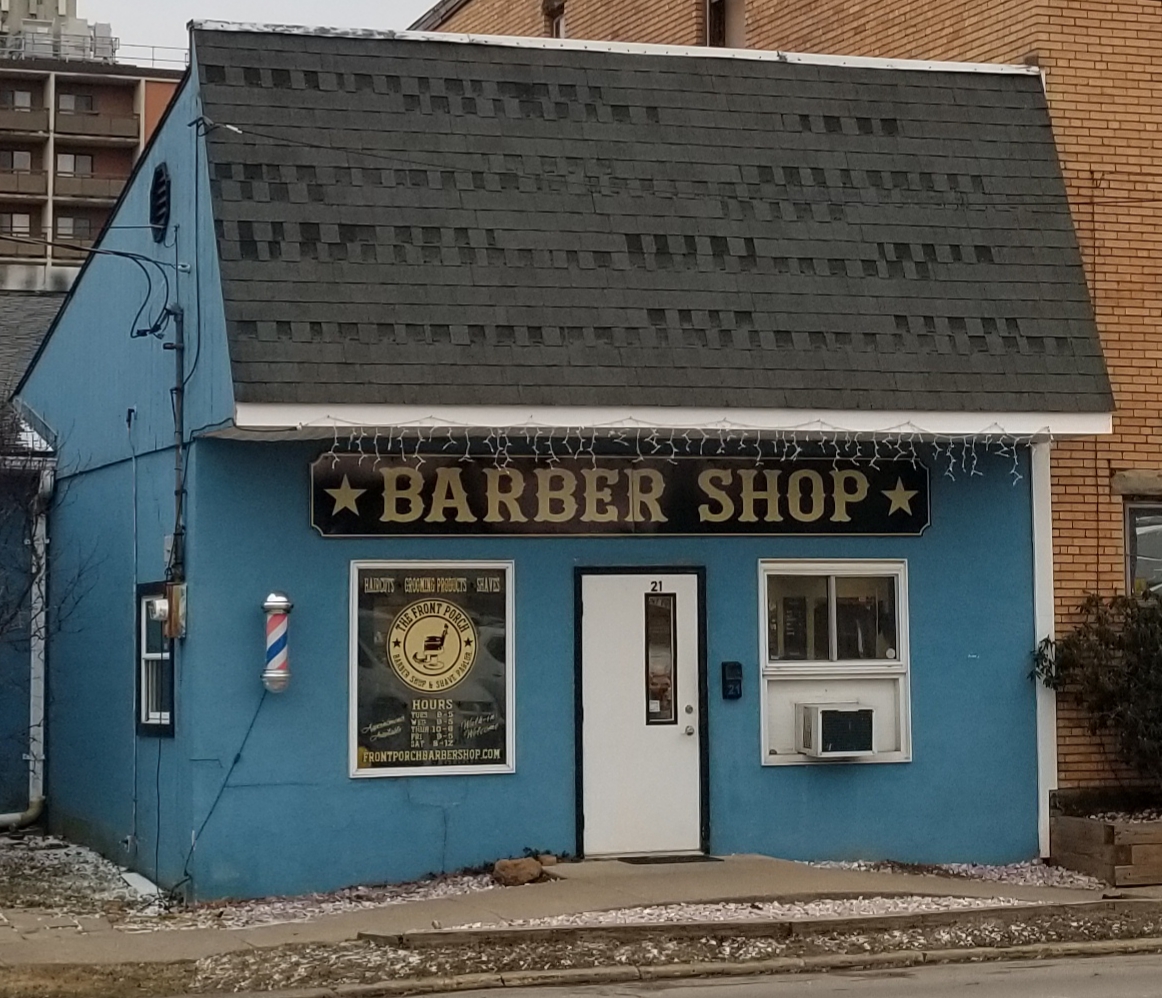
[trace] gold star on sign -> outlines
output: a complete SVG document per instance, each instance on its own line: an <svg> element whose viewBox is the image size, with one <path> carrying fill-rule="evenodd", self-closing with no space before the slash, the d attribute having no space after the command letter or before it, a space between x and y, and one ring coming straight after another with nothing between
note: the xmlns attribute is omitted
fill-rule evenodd
<svg viewBox="0 0 1162 998"><path fill-rule="evenodd" d="M891 504L888 513L889 517L898 511L904 511L908 516L912 515L911 500L917 495L919 491L905 489L901 478L897 478L897 486L892 490L883 490L882 494L889 499Z"/></svg>
<svg viewBox="0 0 1162 998"><path fill-rule="evenodd" d="M332 516L336 515L346 508L358 516L357 499L368 490L351 488L348 476L344 474L340 488L323 490L335 500L335 504Z"/></svg>

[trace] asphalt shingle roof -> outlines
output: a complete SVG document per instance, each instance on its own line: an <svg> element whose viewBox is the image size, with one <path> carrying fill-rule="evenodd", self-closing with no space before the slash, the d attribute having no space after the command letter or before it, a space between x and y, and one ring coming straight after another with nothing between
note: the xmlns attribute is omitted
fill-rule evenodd
<svg viewBox="0 0 1162 998"><path fill-rule="evenodd" d="M0 400L6 400L24 373L50 327L66 296L65 292L0 291Z"/></svg>
<svg viewBox="0 0 1162 998"><path fill-rule="evenodd" d="M198 31L194 47L206 114L213 121L208 150L236 395L239 402L622 405L979 411L1109 411L1112 403L1040 80L1036 75L814 65L774 61L469 44L385 37Z"/></svg>

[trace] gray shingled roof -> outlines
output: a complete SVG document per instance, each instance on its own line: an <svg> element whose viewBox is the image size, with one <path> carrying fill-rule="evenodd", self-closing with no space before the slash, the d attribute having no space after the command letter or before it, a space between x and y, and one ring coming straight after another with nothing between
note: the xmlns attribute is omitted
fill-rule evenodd
<svg viewBox="0 0 1162 998"><path fill-rule="evenodd" d="M207 140L236 397L240 402L626 405L976 411L1107 411L1113 407L1038 75L799 64L794 62L484 45L397 38L202 30L194 38L206 116L218 124Z"/></svg>
<svg viewBox="0 0 1162 998"><path fill-rule="evenodd" d="M66 295L62 292L0 291L0 398L6 400L23 374L51 325Z"/></svg>

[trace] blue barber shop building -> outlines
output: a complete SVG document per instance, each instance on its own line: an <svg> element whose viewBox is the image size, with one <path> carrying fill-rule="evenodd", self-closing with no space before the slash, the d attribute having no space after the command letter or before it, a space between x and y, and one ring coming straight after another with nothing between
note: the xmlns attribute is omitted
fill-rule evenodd
<svg viewBox="0 0 1162 998"><path fill-rule="evenodd" d="M539 848L588 857L758 852L789 858L1007 862L1042 850L1055 767L1053 705L1030 679L1032 649L1052 630L1050 495L1052 440L1109 432L1112 403L1038 73L1023 68L832 61L820 57L201 23L193 27L191 69L18 393L24 417L56 450L59 480L49 523L55 578L90 572L86 598L48 644L47 812L53 828L196 898L267 895L407 879Z"/></svg>

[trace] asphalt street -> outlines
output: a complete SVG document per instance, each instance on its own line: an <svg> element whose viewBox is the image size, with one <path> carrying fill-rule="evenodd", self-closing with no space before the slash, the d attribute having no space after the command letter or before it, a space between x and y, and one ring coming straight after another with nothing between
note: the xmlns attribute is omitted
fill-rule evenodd
<svg viewBox="0 0 1162 998"><path fill-rule="evenodd" d="M917 968L904 970L759 977L718 981L658 982L570 988L521 988L520 998L563 998L564 994L585 998L823 998L840 995L861 998L968 998L1162 998L1162 955L980 964ZM456 998L495 998L495 992L460 992Z"/></svg>

